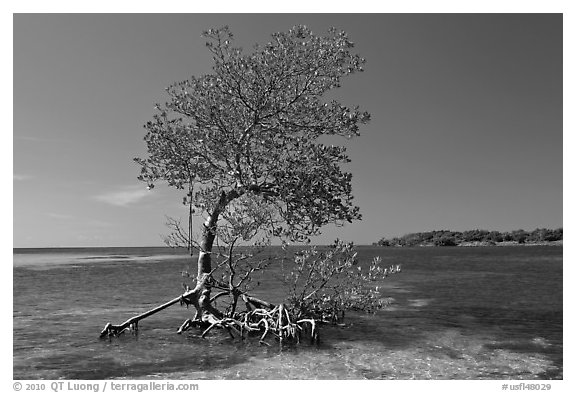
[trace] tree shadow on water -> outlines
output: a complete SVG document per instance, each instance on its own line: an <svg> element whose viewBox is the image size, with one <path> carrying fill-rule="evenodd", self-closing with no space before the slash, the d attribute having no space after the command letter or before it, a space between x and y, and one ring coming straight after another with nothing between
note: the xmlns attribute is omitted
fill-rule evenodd
<svg viewBox="0 0 576 393"><path fill-rule="evenodd" d="M14 379L37 379L50 374L49 380L58 378L92 380L122 378L133 379L146 378L144 379L157 378L164 374L183 372L212 372L247 362L252 356L267 357L276 355L279 350L258 345L258 340L232 340L226 332L214 331L210 337L200 338L200 332L192 332L186 335L177 335L172 332L155 333L166 336L153 338L154 332L150 332L146 337L123 336L109 340L103 340L97 350L84 351L86 350L64 352L49 355L35 360L36 368L14 372Z"/></svg>
<svg viewBox="0 0 576 393"><path fill-rule="evenodd" d="M422 331L417 328L419 316L407 314L400 316L392 316L391 313L384 313L380 315L366 315L358 314L347 316L344 322L343 326L324 325L321 329L321 339L320 348L331 348L334 344L339 342L360 343L377 343L389 349L401 349L408 348L424 336Z"/></svg>

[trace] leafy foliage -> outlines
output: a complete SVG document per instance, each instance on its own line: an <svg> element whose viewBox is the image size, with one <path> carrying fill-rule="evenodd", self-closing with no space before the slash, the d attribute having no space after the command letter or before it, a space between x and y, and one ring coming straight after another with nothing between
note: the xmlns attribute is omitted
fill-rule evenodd
<svg viewBox="0 0 576 393"><path fill-rule="evenodd" d="M297 318L312 317L322 320L337 321L344 317L344 310L359 310L369 312L374 312L388 304L386 299L382 298L378 284L390 274L400 272L400 265L394 265L387 268L381 267L381 258L375 258L369 266L362 267L358 262L357 256L352 243L346 243L338 240L327 250L321 251L314 247L298 252L295 257L295 267L284 278L290 289L288 300L291 307Z"/></svg>
<svg viewBox="0 0 576 393"><path fill-rule="evenodd" d="M229 196L224 203L248 193L262 195L275 211L275 225L268 228L273 235L282 235L299 242L317 233L322 225L360 219L359 209L352 204L351 174L342 171L340 165L349 161L345 147L322 144L317 138L327 135L350 137L359 135L359 125L369 121L369 114L356 108L349 108L336 101L325 102L321 99L327 92L340 86L342 78L362 70L364 59L351 52L353 45L344 32L331 29L326 37L317 36L304 26L297 26L287 32L273 34L271 41L248 54L232 46L233 36L227 27L209 30L204 34L214 61L213 73L174 84L167 89L170 99L165 105L157 105L158 113L145 127L148 157L135 159L141 167L140 179L152 185L160 179L179 189L194 185L193 204L208 214L217 210L222 192Z"/></svg>
<svg viewBox="0 0 576 393"><path fill-rule="evenodd" d="M563 240L563 228L553 230L549 229L538 228L531 232L523 230L517 230L509 232L490 231L482 230L470 230L462 232L442 230L407 234L401 237L397 237L390 239L381 239L374 245L387 246L414 246L423 245L446 246L456 246L463 243L470 243L493 244L504 242L515 242L519 244L527 243L548 242Z"/></svg>

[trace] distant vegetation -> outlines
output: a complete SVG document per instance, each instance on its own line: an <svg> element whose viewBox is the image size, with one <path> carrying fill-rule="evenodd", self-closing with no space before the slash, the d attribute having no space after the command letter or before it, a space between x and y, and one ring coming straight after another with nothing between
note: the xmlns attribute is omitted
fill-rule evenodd
<svg viewBox="0 0 576 393"><path fill-rule="evenodd" d="M481 246L503 244L534 244L545 243L563 240L563 228L553 230L549 229L536 229L530 232L521 229L510 232L504 232L480 230L471 230L463 232L445 230L413 233L390 239L383 238L374 244L380 246L393 246L400 247L423 246Z"/></svg>

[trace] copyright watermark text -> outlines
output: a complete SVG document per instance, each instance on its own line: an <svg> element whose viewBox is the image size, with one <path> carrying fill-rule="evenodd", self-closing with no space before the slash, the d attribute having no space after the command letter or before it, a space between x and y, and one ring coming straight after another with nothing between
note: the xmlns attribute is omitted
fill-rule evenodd
<svg viewBox="0 0 576 393"><path fill-rule="evenodd" d="M56 393L63 392L92 392L96 393L105 392L132 392L167 391L199 391L199 385L192 383L156 382L153 381L137 383L133 382L114 382L110 381L96 382L62 381L54 381L52 382L14 382L13 387L14 391L38 392L47 391L51 391Z"/></svg>
<svg viewBox="0 0 576 393"><path fill-rule="evenodd" d="M551 384L539 383L520 383L514 384L504 383L506 384L502 384L502 390L505 391L509 390L513 391L520 390L531 390L540 391L538 390L546 391L551 390L552 386Z"/></svg>

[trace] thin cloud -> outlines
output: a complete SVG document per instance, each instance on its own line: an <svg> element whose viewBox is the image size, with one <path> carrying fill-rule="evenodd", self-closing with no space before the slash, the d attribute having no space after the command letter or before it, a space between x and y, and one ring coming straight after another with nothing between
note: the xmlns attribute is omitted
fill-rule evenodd
<svg viewBox="0 0 576 393"><path fill-rule="evenodd" d="M138 187L131 187L120 190L109 192L95 196L95 199L116 206L125 207L137 203L151 194L146 188Z"/></svg>
<svg viewBox="0 0 576 393"><path fill-rule="evenodd" d="M33 177L29 175L13 174L13 180L16 181L23 181L28 180L32 178Z"/></svg>
<svg viewBox="0 0 576 393"><path fill-rule="evenodd" d="M55 219L69 220L74 218L73 216L66 214L57 213L51 212L46 212L45 215Z"/></svg>

